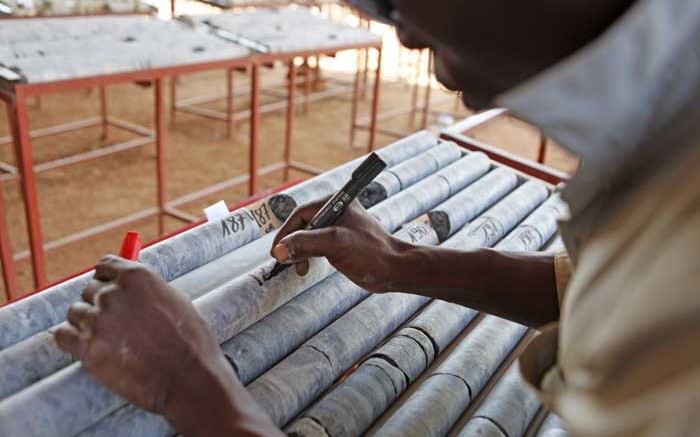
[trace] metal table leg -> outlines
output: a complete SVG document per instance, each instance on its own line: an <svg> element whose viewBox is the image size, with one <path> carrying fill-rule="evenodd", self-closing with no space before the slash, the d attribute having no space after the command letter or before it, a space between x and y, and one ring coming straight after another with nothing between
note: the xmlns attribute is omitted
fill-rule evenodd
<svg viewBox="0 0 700 437"><path fill-rule="evenodd" d="M174 125L176 121L177 107L177 89L176 91L177 83L177 76L172 76L169 81L170 91L170 121L171 125Z"/></svg>
<svg viewBox="0 0 700 437"><path fill-rule="evenodd" d="M290 168L291 160L291 150L293 138L293 129L295 105L296 72L295 59L291 59L289 63L288 95L288 101L286 119L285 146L284 157L285 164L283 176L286 183L289 179Z"/></svg>
<svg viewBox="0 0 700 437"><path fill-rule="evenodd" d="M377 49L378 54L377 59L377 65L375 73L375 79L373 97L371 113L370 134L368 149L369 152L373 151L375 147L376 141L378 120L379 100L381 85L381 75L382 53L382 48Z"/></svg>
<svg viewBox="0 0 700 437"><path fill-rule="evenodd" d="M25 211L29 234L30 249L32 257L34 282L36 287L44 287L47 283L45 263L45 256L43 248L43 241L40 223L40 216L34 167L30 134L30 127L27 100L22 86L16 86L15 93L14 111L10 111L11 115L11 124L13 128L13 134L23 196L25 204Z"/></svg>
<svg viewBox="0 0 700 437"><path fill-rule="evenodd" d="M545 160L546 156L546 152L548 139L543 132L540 132L540 140L538 156L537 162L543 164Z"/></svg>
<svg viewBox="0 0 700 437"><path fill-rule="evenodd" d="M429 121L430 109L430 103L432 84L432 76L434 61L434 56L432 51L429 52L428 69L428 80L426 89L425 94L425 100L422 113L421 129L427 129Z"/></svg>
<svg viewBox="0 0 700 437"><path fill-rule="evenodd" d="M253 195L258 192L258 157L259 135L260 111L259 113L260 103L260 90L259 65L254 64L251 69L251 78L252 88L251 92L250 125L250 143L249 166L249 195Z"/></svg>
<svg viewBox="0 0 700 437"><path fill-rule="evenodd" d="M107 91L105 86L101 86L99 94L100 94L101 124L102 122L102 139L104 140L108 138L109 124L108 114Z"/></svg>
<svg viewBox="0 0 700 437"><path fill-rule="evenodd" d="M2 272L6 293L7 300L16 298L20 296L16 281L16 272L10 236L9 228L7 222L7 212L5 206L4 197L0 186L0 261L2 264ZM12 120L12 106L7 102L5 102L8 116L8 120Z"/></svg>
<svg viewBox="0 0 700 437"><path fill-rule="evenodd" d="M353 86L353 92L351 104L351 115L350 138L350 145L353 149L356 141L357 124L358 103L360 92L360 82L361 78L360 63L360 55L361 51L358 50L357 57L357 66Z"/></svg>
<svg viewBox="0 0 700 437"><path fill-rule="evenodd" d="M234 68L227 69L227 98L226 102L227 106L227 135L229 139L234 139L234 126L235 122L234 111Z"/></svg>
<svg viewBox="0 0 700 437"><path fill-rule="evenodd" d="M167 201L166 168L165 146L166 138L166 129L164 99L164 82L165 78L159 78L155 80L155 110L156 144L157 172L157 194L159 213L159 234L162 235L165 229L165 217L164 213Z"/></svg>

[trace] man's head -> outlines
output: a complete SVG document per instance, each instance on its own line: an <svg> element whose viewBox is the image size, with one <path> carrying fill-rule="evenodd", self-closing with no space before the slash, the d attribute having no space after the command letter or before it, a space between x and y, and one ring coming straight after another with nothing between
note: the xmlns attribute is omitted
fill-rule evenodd
<svg viewBox="0 0 700 437"><path fill-rule="evenodd" d="M463 91L466 105L477 108L489 106L496 95L524 81L554 64L591 41L613 22L635 0L392 0L347 0L351 5L376 18L396 26L401 42L409 48L432 48L436 61L436 75L439 81L452 90Z"/></svg>

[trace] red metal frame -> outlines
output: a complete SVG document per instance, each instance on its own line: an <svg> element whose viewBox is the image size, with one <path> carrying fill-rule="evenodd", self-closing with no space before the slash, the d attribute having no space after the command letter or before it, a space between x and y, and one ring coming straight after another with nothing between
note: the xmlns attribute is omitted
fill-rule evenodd
<svg viewBox="0 0 700 437"><path fill-rule="evenodd" d="M352 98L351 103L351 114L350 137L350 143L351 147L354 147L356 136L356 131L358 108L358 104L360 89L360 78L361 74L359 66L361 53L358 50L357 55L357 68L355 74Z"/></svg>
<svg viewBox="0 0 700 437"><path fill-rule="evenodd" d="M258 189L258 180L259 176L281 170L283 171L284 180L288 180L290 168L312 174L319 174L322 170L309 165L291 160L291 153L293 129L293 116L295 109L295 87L286 93L285 105L281 106L287 108L287 125L285 131L285 152L283 160L260 168L258 155L260 115L265 112L265 105L260 104L260 99L263 89L261 85L260 72L261 67L266 67L277 61L286 60L290 63L305 53L258 55L251 57L250 69L251 73L251 107L257 108L256 112L250 109L233 113L233 71L246 69L239 67L227 69L227 113L218 113L209 110L200 113L196 111L186 111L197 115L201 115L215 120L226 121L228 126L232 128L235 121L244 116L250 117L251 126L250 137L249 173L245 176L239 176L216 184L167 203L165 208L166 212L183 220L193 221L197 218L176 209L178 205L248 181L249 194L254 194ZM176 92L174 84L175 76L171 83L171 113L185 109L181 106L172 105L176 100Z"/></svg>
<svg viewBox="0 0 700 437"><path fill-rule="evenodd" d="M442 99L437 102L431 102L431 96L432 88L431 83L434 66L434 60L433 53L426 49L419 51L416 67L414 73L414 83L412 87L411 99L411 103L408 107L404 106L396 108L385 110L377 114L377 120L384 120L410 114L410 124L415 125L416 121L416 117L420 111L421 117L421 129L427 129L430 115L436 111L430 107L435 104L440 104L454 99L458 111L461 100L458 96ZM357 130L372 130L372 122L371 117L367 116L361 118L351 126L351 143L354 143ZM428 68L427 72L429 80L428 85L423 89L422 103L419 103L419 98L421 87L419 81L421 74L421 68L426 51L429 52ZM384 127L378 128L377 132L386 135L400 139L414 133L407 131ZM442 114L446 111L440 111Z"/></svg>
<svg viewBox="0 0 700 437"><path fill-rule="evenodd" d="M284 180L288 180L291 169L298 170L313 175L320 174L322 170L304 163L292 161L292 154L294 119L296 104L296 66L294 61L298 58L307 59L312 56L318 56L328 53L328 48L321 51L303 51L291 53L271 54L261 54L253 56L255 60L251 65L251 107L257 108L257 111L243 111L233 114L232 109L233 90L232 83L232 68L228 73L227 84L227 114L221 114L214 111L186 111L213 119L227 121L229 126L241 116L250 114L251 129L250 134L249 179L247 179L249 187L249 194L255 193L258 188L258 176L282 169ZM260 79L260 67L271 65L279 61L288 63L289 73L285 105L271 104L280 107L286 107L285 143L283 160L267 166L263 169L258 168L259 126L261 113L266 112L260 101L260 96L262 91ZM370 131L368 146L369 152L375 148L377 128L376 115L378 111L381 79L381 71L379 67L376 72L376 77L372 107L372 115L373 127ZM333 53L344 50L363 49L377 49L381 66L381 43L359 46L355 45L341 46L332 49ZM171 111L184 110L184 106L172 104L176 101L176 94L175 87L171 86ZM357 91L353 96L353 121L357 117ZM174 210L173 204L168 204L169 211L180 213ZM241 183L240 177L229 182ZM204 189L201 194L208 194L210 190ZM356 81L355 90L359 86Z"/></svg>
<svg viewBox="0 0 700 437"><path fill-rule="evenodd" d="M430 102L432 86L431 82L432 80L432 74L434 67L434 54L432 50L429 51L428 68L428 83L426 87L425 94L425 99L424 108L422 114L421 129L427 129L429 120L430 106Z"/></svg>
<svg viewBox="0 0 700 437"><path fill-rule="evenodd" d="M159 78L155 80L155 114L156 136L156 150L157 172L157 188L158 208L163 212L169 214L166 209L167 185L165 162L166 123L165 119L164 98L164 78ZM159 234L164 233L164 214L159 214Z"/></svg>
<svg viewBox="0 0 700 437"><path fill-rule="evenodd" d="M249 181L249 194L252 195L258 191L258 176L257 172L258 166L259 131L260 115L258 109L251 112L250 125L250 140L249 169L250 178ZM251 107L255 108L259 108L260 100L260 79L259 64L254 64L251 69L252 73L251 82L252 82L251 99Z"/></svg>
<svg viewBox="0 0 700 437"><path fill-rule="evenodd" d="M227 74L227 85L226 93L213 95L192 97L185 99L178 100L175 84L171 84L171 113L182 112L215 120L225 122L232 125L238 120L249 117L249 110L234 111L234 97L247 94L249 90L238 90L228 84L233 81L233 71ZM277 101L261 104L260 109L261 114L284 109L288 107L288 81L283 86L285 91L279 90L277 85L273 85L266 88L261 86L260 91L262 95L269 95L282 98ZM346 84L340 84L334 88L312 93L305 93L305 109L309 102L341 95L349 92ZM220 100L226 101L226 112L198 106L200 104L212 102Z"/></svg>
<svg viewBox="0 0 700 437"><path fill-rule="evenodd" d="M278 61L287 62L289 70L287 87L285 139L285 143L283 160L271 165L282 169L284 180L288 180L290 169L294 169L311 174L320 174L321 170L303 163L294 162L291 158L293 140L294 116L296 105L296 71L295 59L300 58L307 59L311 56L324 54L318 51L304 51L300 52L276 54L261 54L256 57L258 66L267 65L271 65ZM256 83L253 89L256 90L253 96L259 106L260 91L259 66L255 75ZM333 49L334 52L358 48L355 46L343 46ZM252 172L251 176L257 177L257 172ZM258 111L257 117L259 117L262 111ZM309 77L305 77L305 81L308 82ZM257 161L257 154L255 158Z"/></svg>
<svg viewBox="0 0 700 437"><path fill-rule="evenodd" d="M108 136L109 126L108 109L107 104L108 106L107 92L106 87L100 87L99 91L100 97L101 120L102 124L102 139L106 139Z"/></svg>
<svg viewBox="0 0 700 437"><path fill-rule="evenodd" d="M284 157L285 165L283 177L286 182L289 178L291 158L291 150L293 139L294 106L295 102L296 78L296 66L295 61L293 58L289 63L288 71L289 75L288 82L288 102L286 114L286 123L285 142Z"/></svg>
<svg viewBox="0 0 700 437"><path fill-rule="evenodd" d="M378 120L380 119L379 106L379 102L381 87L381 78L383 51L381 47L374 46L377 52L377 65L375 69L375 79L373 87L373 92L370 115L364 118L368 120L368 125L364 127L369 130L369 138L367 148L368 152L374 150L376 143L376 136L379 131L378 126ZM367 86L359 84L364 82L363 77L369 69L368 63L363 70L359 68L361 53L358 51L358 68L356 71L352 96L351 107L350 142L350 146L354 148L356 143L357 129L362 126L358 119L359 100L363 98L362 95ZM367 54L363 59L368 59ZM370 47L366 47L367 53Z"/></svg>
<svg viewBox="0 0 700 437"><path fill-rule="evenodd" d="M29 250L11 256L9 234L0 240L0 253L7 290L10 295L17 295L13 261L31 256L35 286L41 288L47 284L45 251L93 236L105 231L156 215L159 217L159 232L164 229L164 215L187 221L193 221L197 218L176 209L178 205L248 181L249 195L258 191L258 176L283 169L287 179L291 168L317 175L321 170L291 160L293 123L287 123L284 160L260 169L258 159L260 110L260 66L273 64L276 60L291 62L298 57L306 58L325 54L329 49L291 53L255 55L243 58L185 65L40 83L0 83L0 97L7 105L18 168L29 234ZM164 80L169 77L173 82L177 76L209 70L224 69L231 78L233 70L251 67L251 105L249 110L251 127L250 136L249 173L181 197L168 201L166 186L167 178L165 164L165 132ZM47 243L43 242L40 220L40 211L36 186L36 173L113 153L155 141L157 165L156 180L158 193L155 207ZM34 166L28 108L28 98L85 88L99 88L102 106L99 120L88 124L72 123L70 127L54 127L35 133L35 137L97 124L101 124L104 136L108 133L109 125L130 129L147 137L120 144L114 145L79 156L65 158ZM106 87L124 83L153 83L155 94L155 132L108 118ZM381 61L381 42L363 46L342 46L334 48L332 52L361 48L376 48ZM372 115L376 118L381 71L377 68ZM288 95L287 118L293 122L295 89L290 88L293 92ZM368 149L375 148L376 120L371 131ZM230 130L234 121L232 115L228 121ZM0 231L6 217L0 218ZM174 98L174 86L171 91Z"/></svg>
<svg viewBox="0 0 700 437"><path fill-rule="evenodd" d="M449 129L450 132L456 134L463 133L476 127L493 121L503 116L508 116L507 109L501 108L497 108L491 110L485 111L468 118L456 124ZM539 136L539 145L537 162L540 164L544 164L547 149L548 139L544 133L540 131Z"/></svg>
<svg viewBox="0 0 700 437"><path fill-rule="evenodd" d="M235 105L233 88L234 90L234 69L227 69L227 97L226 101L227 107L227 114L228 118L227 123L227 135L229 139L234 139L234 126L235 122L233 114Z"/></svg>
<svg viewBox="0 0 700 437"><path fill-rule="evenodd" d="M414 80L414 84L413 88L411 109L410 114L410 121L413 126L415 123L415 119L417 111L418 96L419 94L420 67L423 63L423 58L426 50L420 50L420 53L418 57ZM430 74L430 71L427 72Z"/></svg>
<svg viewBox="0 0 700 437"><path fill-rule="evenodd" d="M0 260L2 264L2 274L7 296L7 300L17 297L16 272L14 263L11 243L9 235L9 229L7 224L4 197L0 188Z"/></svg>
<svg viewBox="0 0 700 437"><path fill-rule="evenodd" d="M217 121L221 121L227 123L227 135L232 139L236 121L248 118L250 114L249 110L235 111L234 106L235 97L249 94L250 90L238 90L233 86L235 69L228 69L226 83L226 92L222 94L192 97L185 99L178 100L176 86L173 80L170 85L170 102L171 121L175 121L176 112L183 112ZM264 114L289 107L286 91L282 92L274 88L265 88L260 86L260 95L267 94L286 97L280 101L263 104L259 107L259 113ZM220 111L196 105L224 99L226 106L226 111ZM324 97L338 94L339 93L329 94L325 91L309 96L309 101L317 97Z"/></svg>
<svg viewBox="0 0 700 437"><path fill-rule="evenodd" d="M102 116L84 119L30 131L30 138L34 139L100 125L102 126L102 139L106 138L111 126L137 134L138 137L86 152L79 153L66 157L56 159L33 166L36 173L50 170L78 163L152 143L155 138L155 133L147 128L108 116L105 111L101 110ZM18 172L16 167L8 163L0 162L0 170L5 172L0 178L0 182L17 178ZM14 142L12 135L0 138L0 145L9 144Z"/></svg>
<svg viewBox="0 0 700 437"><path fill-rule="evenodd" d="M41 83L18 83L8 89L0 89L0 99L6 102L18 166L18 171L25 204L25 211L29 232L30 250L28 254L24 253L16 254L13 259L21 259L28 255L32 257L33 275L35 284L38 288L46 285L45 251L91 236L103 231L154 215L159 215L162 229L163 213L182 220L182 215L173 210L166 202L165 144L165 114L163 81L168 77L213 69L224 69L244 67L255 62L253 57L154 69ZM41 231L39 207L36 186L36 172L76 162L75 158L64 158L60 164L53 163L45 169L34 165L32 151L28 107L28 99L32 97L78 89L97 87L101 89L110 85L131 82L155 82L155 137L157 161L156 181L158 188L157 207L149 209L103 225L97 226L54 242L44 244ZM6 288L9 295L16 295L16 283L12 278ZM10 260L3 259L3 269L7 270L14 263ZM92 159L106 154L97 152L85 159ZM10 252L3 246L0 250L0 256ZM251 114L255 114L258 108L251 104ZM103 118L101 122L104 130L107 123ZM12 272L3 276L13 278ZM10 243L1 240L8 248Z"/></svg>
<svg viewBox="0 0 700 437"><path fill-rule="evenodd" d="M377 66L375 72L374 92L373 97L371 113L370 132L370 136L368 148L368 153L374 150L376 144L377 128L377 116L379 108L379 97L381 86L382 51L380 48L377 57ZM366 67L364 71L368 71Z"/></svg>
<svg viewBox="0 0 700 437"><path fill-rule="evenodd" d="M224 99L231 102L236 93L233 87L228 85L233 81L227 78L227 89L225 95L221 95L200 97L177 101L175 86L171 84L171 114L179 111L216 120L232 123L249 115L249 111L240 111L233 114L232 104L227 104L227 111L223 112L194 106L195 103L201 103ZM338 52L348 50L358 50L358 55L364 50L376 49L378 53L379 65L381 66L382 44L345 45L318 50L256 55L258 65L272 65L276 62L281 61L288 64L296 58L303 58L305 63L309 58L327 55L333 55ZM373 150L376 143L378 107L381 78L381 68L376 71L377 81L374 88L371 114L363 119L370 134L368 142L368 150ZM304 91L303 110L307 113L309 101L319 98L336 96L346 93L343 89L313 93L310 88L311 84L310 68L306 68L304 72ZM261 114L285 108L294 113L296 88L291 94L288 80L286 97L283 101L270 103L260 106L259 110ZM357 121L357 107L360 96L358 91L361 74L359 66L353 84L352 96L351 145L355 144L355 128L362 124ZM285 161L289 165L298 170L303 171L312 170L310 174L317 174L319 170L304 164L291 161ZM291 130L287 129L286 134L291 136ZM290 140L285 139L285 145ZM291 76L291 69L287 75ZM261 86L260 93L264 92ZM272 94L278 95L269 89Z"/></svg>
<svg viewBox="0 0 700 437"><path fill-rule="evenodd" d="M490 122L507 113L505 109L499 108L482 112L469 117L449 128L441 133L441 138L452 141L469 150L484 152L495 161L542 180L555 185L568 180L569 175L544 165L540 162L535 162L521 157L480 141L468 135L469 131ZM546 146L546 137L541 136L539 157L543 159L543 146Z"/></svg>
<svg viewBox="0 0 700 437"><path fill-rule="evenodd" d="M25 212L29 235L30 249L33 255L33 276L36 285L44 285L46 274L42 244L42 235L38 210L38 201L30 136L29 117L24 86L20 86L15 89L14 100L9 100L8 104L12 108L9 112L10 124L14 139L15 153L18 164L18 169L21 176L20 184L25 205Z"/></svg>

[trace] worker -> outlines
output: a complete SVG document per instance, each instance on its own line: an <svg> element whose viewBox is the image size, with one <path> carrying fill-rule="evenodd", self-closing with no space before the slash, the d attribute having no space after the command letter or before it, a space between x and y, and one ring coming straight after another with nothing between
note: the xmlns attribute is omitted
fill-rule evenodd
<svg viewBox="0 0 700 437"><path fill-rule="evenodd" d="M540 331L520 360L521 373L546 403L564 418L574 436L652 436L675 437L700 435L700 252L700 4L697 0L431 0L356 0L349 2L374 18L396 26L402 43L410 48L430 48L435 52L437 78L448 87L461 92L470 107L504 106L581 157L583 165L561 194L571 210L560 226L568 254L501 253L490 249L459 250L411 246L388 235L360 206L354 205L329 229L301 230L320 204L299 208L282 227L271 251L276 260L294 264L298 274L306 274L309 257L325 257L343 274L371 292L418 290L431 297L461 304L534 327ZM218 344L188 300L143 266L110 256L98 264L94 280L84 291L84 302L73 305L69 313L70 326L56 332L58 345L78 358L105 385L141 407L164 415L178 431L190 437L281 435L248 396L220 351Z"/></svg>

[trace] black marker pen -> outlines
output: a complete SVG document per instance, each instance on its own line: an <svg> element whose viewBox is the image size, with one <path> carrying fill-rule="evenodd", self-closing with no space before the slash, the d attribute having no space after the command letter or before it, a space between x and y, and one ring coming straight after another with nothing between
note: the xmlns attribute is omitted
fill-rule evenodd
<svg viewBox="0 0 700 437"><path fill-rule="evenodd" d="M313 217L305 229L310 230L318 229L327 227L333 224L338 217L345 211L350 204L359 194L363 190L367 187L374 178L386 168L387 164L375 153L371 153L359 167L353 172L350 180L324 204L318 212ZM291 265L277 262L268 274L263 275L263 280L269 280Z"/></svg>

